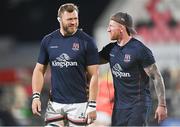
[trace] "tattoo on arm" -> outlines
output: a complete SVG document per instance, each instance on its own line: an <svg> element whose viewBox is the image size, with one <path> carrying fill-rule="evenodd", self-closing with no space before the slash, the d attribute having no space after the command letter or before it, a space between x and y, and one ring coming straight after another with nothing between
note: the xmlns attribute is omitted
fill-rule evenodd
<svg viewBox="0 0 180 127"><path fill-rule="evenodd" d="M164 106L166 106L165 93L165 88L163 79L160 72L157 67L156 64L153 64L145 68L144 69L147 74L150 78L152 78L155 88L158 99L158 104Z"/></svg>

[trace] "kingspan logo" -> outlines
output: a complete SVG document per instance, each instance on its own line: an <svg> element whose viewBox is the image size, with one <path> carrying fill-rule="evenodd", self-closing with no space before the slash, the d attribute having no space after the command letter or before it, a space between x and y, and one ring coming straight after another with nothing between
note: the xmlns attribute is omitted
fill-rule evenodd
<svg viewBox="0 0 180 127"><path fill-rule="evenodd" d="M58 58L57 56L56 60L52 61L52 66L59 66L60 68L72 66L77 66L77 62L69 61L72 59L66 54L65 53L61 54Z"/></svg>
<svg viewBox="0 0 180 127"><path fill-rule="evenodd" d="M120 65L116 63L113 67L112 69L112 73L117 77L119 76L120 78L123 77L131 77L130 74L131 73L121 72L123 71Z"/></svg>

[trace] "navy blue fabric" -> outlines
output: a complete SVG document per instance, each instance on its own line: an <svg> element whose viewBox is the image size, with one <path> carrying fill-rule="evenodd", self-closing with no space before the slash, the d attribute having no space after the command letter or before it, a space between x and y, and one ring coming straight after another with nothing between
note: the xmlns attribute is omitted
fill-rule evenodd
<svg viewBox="0 0 180 127"><path fill-rule="evenodd" d="M113 78L114 85L115 91L115 97L114 108L117 109L125 109L130 108L136 105L151 105L152 102L149 89L149 78L147 74L145 73L144 68L156 62L155 61L155 60L150 49L146 47L143 43L138 40L134 38L132 38L127 44L123 46L119 46L117 42L115 43L111 43L107 45L99 52L99 56L103 58L108 61L109 61Z"/></svg>
<svg viewBox="0 0 180 127"><path fill-rule="evenodd" d="M151 106L134 106L134 107L126 109L115 109L113 110L112 121L112 126L146 126L148 125L148 121L151 111Z"/></svg>
<svg viewBox="0 0 180 127"><path fill-rule="evenodd" d="M96 43L92 38L82 31L78 30L74 35L66 37L62 36L62 35L59 30L59 29L55 31L44 37L41 43L40 53L39 54L38 63L45 65L50 64L51 68L51 86L52 100L56 102L68 104L71 103L78 103L87 101L87 95L86 90L87 84L85 72L86 72L86 67L91 65L95 65L99 63L99 59L98 52L96 45Z"/></svg>

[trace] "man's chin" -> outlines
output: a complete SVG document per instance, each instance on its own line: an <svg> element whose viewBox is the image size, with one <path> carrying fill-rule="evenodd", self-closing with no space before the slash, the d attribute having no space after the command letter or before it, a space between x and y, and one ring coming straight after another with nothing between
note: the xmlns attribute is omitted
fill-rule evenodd
<svg viewBox="0 0 180 127"><path fill-rule="evenodd" d="M70 31L70 30L66 32L66 36L70 36L74 34L76 31L76 30L71 31L73 30Z"/></svg>
<svg viewBox="0 0 180 127"><path fill-rule="evenodd" d="M116 42L117 40L112 38L111 37L110 42Z"/></svg>
<svg viewBox="0 0 180 127"><path fill-rule="evenodd" d="M111 40L110 43L118 42L117 41L117 40Z"/></svg>
<svg viewBox="0 0 180 127"><path fill-rule="evenodd" d="M74 34L72 33L75 33L77 29L73 28L75 29L70 29L69 28L68 33Z"/></svg>

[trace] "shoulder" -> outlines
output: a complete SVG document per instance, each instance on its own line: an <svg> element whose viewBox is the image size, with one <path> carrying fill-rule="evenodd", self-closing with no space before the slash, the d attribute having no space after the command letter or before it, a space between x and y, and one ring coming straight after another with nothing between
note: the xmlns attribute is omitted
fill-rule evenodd
<svg viewBox="0 0 180 127"><path fill-rule="evenodd" d="M134 39L134 44L133 45L135 46L133 50L134 52L132 53L136 54L139 59L145 61L144 64L151 65L149 64L154 63L155 59L154 61L154 57L152 51L144 44L140 41L136 39Z"/></svg>
<svg viewBox="0 0 180 127"><path fill-rule="evenodd" d="M94 38L89 35L83 31L79 29L78 28L77 34L78 38L87 42L95 42Z"/></svg>
<svg viewBox="0 0 180 127"><path fill-rule="evenodd" d="M132 38L131 42L132 40L131 46L134 46L132 47L136 49L137 50L141 50L139 51L143 50L147 50L146 49L150 50L143 42L135 38Z"/></svg>
<svg viewBox="0 0 180 127"><path fill-rule="evenodd" d="M58 35L58 33L59 29L58 29L56 30L55 30L52 32L48 34L43 37L43 40L48 41L52 39L52 38L56 38Z"/></svg>
<svg viewBox="0 0 180 127"><path fill-rule="evenodd" d="M104 46L103 49L111 49L118 44L116 43L118 42L114 42L110 43Z"/></svg>
<svg viewBox="0 0 180 127"><path fill-rule="evenodd" d="M59 29L58 29L54 31L46 35L45 35L41 41L41 45L47 46L51 41L53 38L57 38L58 37L58 33Z"/></svg>
<svg viewBox="0 0 180 127"><path fill-rule="evenodd" d="M109 53L117 44L117 42L113 42L115 43L110 43L104 46L102 50L101 49L100 54L109 54Z"/></svg>

